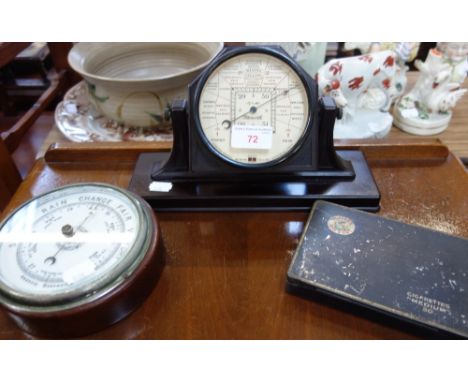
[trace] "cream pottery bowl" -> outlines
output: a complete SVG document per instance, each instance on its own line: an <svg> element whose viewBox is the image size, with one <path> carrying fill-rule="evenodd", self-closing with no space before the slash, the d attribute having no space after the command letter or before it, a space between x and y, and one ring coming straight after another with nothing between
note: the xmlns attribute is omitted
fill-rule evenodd
<svg viewBox="0 0 468 382"><path fill-rule="evenodd" d="M68 58L71 67L83 77L87 84L90 101L97 111L109 118L133 126L157 126L168 122L170 118L170 106L175 98L187 98L187 86L223 47L223 43L153 43L78 43L71 49Z"/></svg>

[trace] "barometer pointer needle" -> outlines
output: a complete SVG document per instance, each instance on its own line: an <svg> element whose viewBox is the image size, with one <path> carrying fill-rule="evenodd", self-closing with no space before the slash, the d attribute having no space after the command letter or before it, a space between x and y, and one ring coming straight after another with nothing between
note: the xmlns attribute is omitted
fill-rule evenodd
<svg viewBox="0 0 468 382"><path fill-rule="evenodd" d="M234 121L235 121L250 113L254 113L255 112L260 108L278 98L284 95L287 95L291 89L287 89L282 92L274 97L263 103L257 106L253 106L246 112L237 117L230 121L225 119L222 123L222 124L227 123L227 125L226 129L229 129Z"/></svg>
<svg viewBox="0 0 468 382"><path fill-rule="evenodd" d="M53 256L51 256L47 257L44 261L44 263L46 263L50 262L50 265L54 265L55 264L57 255L64 249L64 246L62 245ZM71 228L71 234L65 234L65 231L64 233L62 228L62 231L65 236L73 236L75 232L79 230L88 220L94 213L92 212L90 212L90 214L86 216L86 217L81 224L77 227L75 231Z"/></svg>

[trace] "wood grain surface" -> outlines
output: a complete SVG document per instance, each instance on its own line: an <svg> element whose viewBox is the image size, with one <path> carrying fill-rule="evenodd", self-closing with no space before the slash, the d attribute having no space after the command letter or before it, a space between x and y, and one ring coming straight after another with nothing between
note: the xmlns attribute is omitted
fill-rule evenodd
<svg viewBox="0 0 468 382"><path fill-rule="evenodd" d="M374 339L425 338L433 335L429 332L321 297L308 299L288 294L285 290L286 272L299 239L308 214L297 212L213 212L207 213L167 212L157 214L166 251L166 264L156 288L142 306L130 316L118 324L86 338L115 339ZM432 228L451 234L468 237L468 206L466 192L468 188L468 174L458 159L438 142L425 140L425 143L387 142L367 143L362 146L382 195L380 215ZM65 184L92 181L106 182L123 187L129 184L135 161L136 146L115 145L113 149L98 150L92 145L86 147L69 145L58 145L36 164L7 207L6 213L32 196ZM16 327L4 313L0 313L0 339L31 338ZM340 144L354 146L362 144L354 141Z"/></svg>

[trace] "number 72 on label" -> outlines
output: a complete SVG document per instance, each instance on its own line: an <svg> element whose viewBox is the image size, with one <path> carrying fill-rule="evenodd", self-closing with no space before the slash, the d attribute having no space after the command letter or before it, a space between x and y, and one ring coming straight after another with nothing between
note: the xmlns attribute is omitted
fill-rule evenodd
<svg viewBox="0 0 468 382"><path fill-rule="evenodd" d="M239 125L232 125L231 142L231 147L241 149L271 149L272 146L273 130L271 126L261 126Z"/></svg>

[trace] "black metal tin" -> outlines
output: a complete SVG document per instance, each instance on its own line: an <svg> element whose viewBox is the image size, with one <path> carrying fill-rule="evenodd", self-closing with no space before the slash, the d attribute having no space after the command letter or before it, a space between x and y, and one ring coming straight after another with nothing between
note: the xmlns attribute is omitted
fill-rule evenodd
<svg viewBox="0 0 468 382"><path fill-rule="evenodd" d="M425 228L404 223L319 200L314 206L287 274L288 287L306 292L318 291L422 326L468 338L468 240Z"/></svg>

